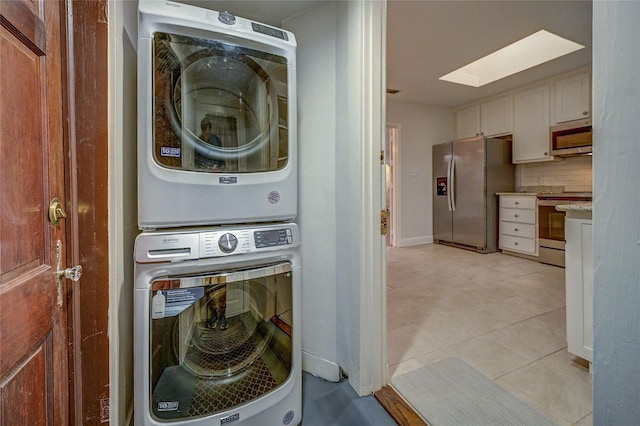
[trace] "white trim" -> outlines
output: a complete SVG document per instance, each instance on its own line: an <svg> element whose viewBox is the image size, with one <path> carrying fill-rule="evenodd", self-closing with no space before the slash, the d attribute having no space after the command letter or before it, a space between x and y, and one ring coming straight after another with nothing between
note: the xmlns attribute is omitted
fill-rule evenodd
<svg viewBox="0 0 640 426"><path fill-rule="evenodd" d="M334 362L316 356L302 350L302 370L316 376L332 382L340 382L340 366Z"/></svg>
<svg viewBox="0 0 640 426"><path fill-rule="evenodd" d="M422 245L428 244L432 244L434 241L433 236L421 236L423 237L418 237L404 238L399 241L398 247L406 247Z"/></svg>
<svg viewBox="0 0 640 426"><path fill-rule="evenodd" d="M361 83L351 85L348 91L353 102L348 110L353 116L350 137L360 142L362 191L361 198L362 226L360 230L362 262L358 292L359 302L359 333L350 354L349 382L359 395L368 395L380 389L386 382L386 325L385 238L380 232L380 212L384 207L384 165L380 165L380 153L384 146L385 130L385 42L386 2L354 1L348 5L349 39L350 62L349 67L350 81Z"/></svg>
<svg viewBox="0 0 640 426"><path fill-rule="evenodd" d="M119 36L122 32L123 21L122 10L117 1L109 0L107 6L110 17L108 24L109 28L109 58L108 85L110 89L109 104L109 156L108 160L109 168L109 226L109 310L108 323L109 345L109 382L111 391L109 401L110 424L120 424L120 417L123 405L131 404L131 412L133 401L126 401L124 393L119 390L125 387L121 380L120 349L121 338L118 325L118 301L120 297L119 285L123 280L123 265L121 257L123 242L117 237L123 227L122 209L117 208L121 202L122 194L118 189L122 187L122 145L118 143L120 135L114 130L122 127L122 81L123 69L120 59L123 55L121 49L110 46L122 46Z"/></svg>

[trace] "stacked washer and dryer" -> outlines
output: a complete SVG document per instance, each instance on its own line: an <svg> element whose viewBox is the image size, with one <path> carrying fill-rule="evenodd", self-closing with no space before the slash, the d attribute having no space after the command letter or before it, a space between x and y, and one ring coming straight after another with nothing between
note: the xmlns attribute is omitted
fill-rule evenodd
<svg viewBox="0 0 640 426"><path fill-rule="evenodd" d="M294 222L297 212L297 180L295 39L292 33L230 14L167 1L139 1L138 54L138 165L139 233L135 245L134 345L135 425L295 425L301 422L301 275L299 229Z"/></svg>

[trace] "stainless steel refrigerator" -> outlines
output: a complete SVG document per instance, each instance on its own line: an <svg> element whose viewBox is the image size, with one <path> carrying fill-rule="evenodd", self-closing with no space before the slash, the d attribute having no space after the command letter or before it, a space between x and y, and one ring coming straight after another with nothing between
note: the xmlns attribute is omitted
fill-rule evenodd
<svg viewBox="0 0 640 426"><path fill-rule="evenodd" d="M439 144L433 146L433 223L434 239L435 243L454 245L484 253L495 252L498 248L498 198L496 192L514 192L514 167L511 163L511 144L510 140L480 136L472 138Z"/></svg>

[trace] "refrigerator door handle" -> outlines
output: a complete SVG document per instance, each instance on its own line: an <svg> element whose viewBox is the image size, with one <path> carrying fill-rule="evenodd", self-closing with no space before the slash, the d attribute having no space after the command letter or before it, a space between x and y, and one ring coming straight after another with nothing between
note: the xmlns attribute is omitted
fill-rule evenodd
<svg viewBox="0 0 640 426"><path fill-rule="evenodd" d="M453 210L452 211L451 194L451 178L452 158L450 158L448 163L447 174L447 187L448 185L447 191L447 195L448 209L451 213Z"/></svg>
<svg viewBox="0 0 640 426"><path fill-rule="evenodd" d="M453 156L451 159L450 181L449 185L450 201L450 210L454 212L455 212L456 208L455 203L455 160Z"/></svg>

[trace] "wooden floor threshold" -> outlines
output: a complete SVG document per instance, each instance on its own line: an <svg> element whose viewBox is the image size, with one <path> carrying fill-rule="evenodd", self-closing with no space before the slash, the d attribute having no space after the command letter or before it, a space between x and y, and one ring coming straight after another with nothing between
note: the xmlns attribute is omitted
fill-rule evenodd
<svg viewBox="0 0 640 426"><path fill-rule="evenodd" d="M374 393L376 399L385 409L399 426L429 426L421 416L407 403L405 399L396 392L392 387L387 385L378 391Z"/></svg>

